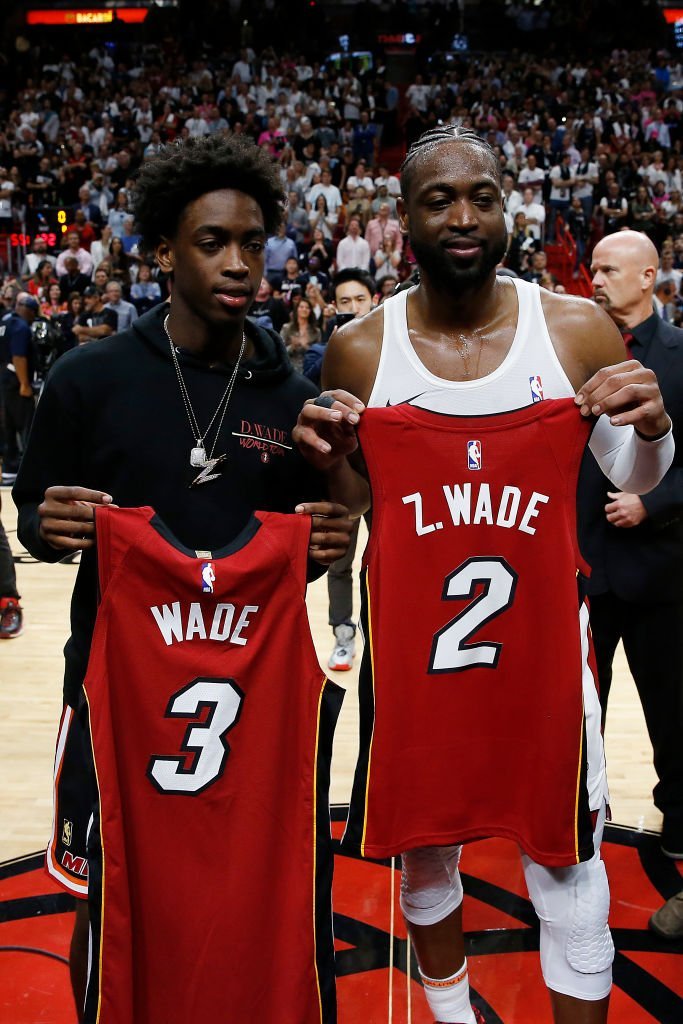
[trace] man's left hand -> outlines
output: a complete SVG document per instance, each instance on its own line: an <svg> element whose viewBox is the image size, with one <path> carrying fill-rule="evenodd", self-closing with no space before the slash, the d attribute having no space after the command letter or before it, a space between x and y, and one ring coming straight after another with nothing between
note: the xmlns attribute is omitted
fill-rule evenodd
<svg viewBox="0 0 683 1024"><path fill-rule="evenodd" d="M590 378L577 394L575 400L583 416L607 414L613 425L633 425L643 437L653 439L660 437L667 433L671 422L664 408L662 397L655 374L636 360L630 360L603 368Z"/></svg>
<svg viewBox="0 0 683 1024"><path fill-rule="evenodd" d="M622 528L631 528L640 524L647 518L648 514L639 496L623 492L608 492L608 496L613 500L605 505L606 518L614 526Z"/></svg>
<svg viewBox="0 0 683 1024"><path fill-rule="evenodd" d="M354 521L349 517L347 507L333 502L317 502L297 504L296 513L312 515L312 526L308 554L311 559L323 565L330 565L346 554Z"/></svg>

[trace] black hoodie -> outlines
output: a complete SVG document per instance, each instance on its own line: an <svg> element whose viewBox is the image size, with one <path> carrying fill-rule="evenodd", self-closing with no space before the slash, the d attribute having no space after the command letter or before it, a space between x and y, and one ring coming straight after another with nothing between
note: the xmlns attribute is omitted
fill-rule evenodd
<svg viewBox="0 0 683 1024"><path fill-rule="evenodd" d="M164 303L138 319L129 330L68 352L54 365L38 404L29 439L12 494L19 510L18 535L24 546L38 559L55 563L65 554L40 539L38 506L50 485L79 485L110 493L118 506L152 506L177 538L189 548L210 550L224 546L240 532L254 509L291 512L300 501L325 499L325 484L292 446L291 431L304 400L318 393L311 383L293 371L278 335L247 323L246 329L255 349L254 357L241 367L214 454L228 453L228 463L219 479L189 490L189 483L199 472L188 464L194 443L162 321L169 309ZM96 559L92 548L83 553L71 603L71 636L65 648L65 700L76 707L85 672L96 611ZM199 427L206 429L234 367L211 367L183 352L178 357ZM215 435L215 426L207 440L207 452Z"/></svg>

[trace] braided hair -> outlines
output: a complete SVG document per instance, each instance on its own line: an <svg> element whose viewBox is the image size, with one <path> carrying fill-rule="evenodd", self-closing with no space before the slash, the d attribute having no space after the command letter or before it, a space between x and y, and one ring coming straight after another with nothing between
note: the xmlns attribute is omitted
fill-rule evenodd
<svg viewBox="0 0 683 1024"><path fill-rule="evenodd" d="M443 124L426 131L411 145L400 169L401 190L404 199L408 198L417 166L420 157L430 152L438 146L444 143L461 142L479 146L489 155L494 166L496 178L500 179L501 174L498 160L494 151L490 144L473 130L454 124Z"/></svg>

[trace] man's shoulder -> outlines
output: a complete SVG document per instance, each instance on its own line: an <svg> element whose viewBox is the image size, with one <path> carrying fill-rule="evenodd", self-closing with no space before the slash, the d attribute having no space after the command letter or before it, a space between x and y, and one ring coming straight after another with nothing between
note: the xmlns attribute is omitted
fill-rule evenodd
<svg viewBox="0 0 683 1024"><path fill-rule="evenodd" d="M655 332L652 339L663 344L668 348L683 349L683 329L665 321L660 317L658 322L655 326Z"/></svg>
<svg viewBox="0 0 683 1024"><path fill-rule="evenodd" d="M610 321L605 312L590 299L566 293L555 293L544 289L540 289L542 307L552 336L557 332L564 334L570 333L574 330L583 333L589 328L601 326Z"/></svg>
<svg viewBox="0 0 683 1024"><path fill-rule="evenodd" d="M31 327L19 316L14 313L8 320L4 322L5 329L4 333L5 339L10 346L20 345L24 351L26 345L30 343L32 336ZM22 354L15 351L13 354L17 355Z"/></svg>

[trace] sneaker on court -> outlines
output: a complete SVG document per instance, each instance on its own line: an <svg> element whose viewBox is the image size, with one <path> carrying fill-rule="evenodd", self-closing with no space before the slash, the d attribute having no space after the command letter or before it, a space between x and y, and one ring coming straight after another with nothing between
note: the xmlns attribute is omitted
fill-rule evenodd
<svg viewBox="0 0 683 1024"><path fill-rule="evenodd" d="M347 671L351 669L355 652L355 626L350 624L345 623L334 627L335 642L335 646L328 661L328 667L334 671Z"/></svg>
<svg viewBox="0 0 683 1024"><path fill-rule="evenodd" d="M649 928L662 938L672 940L683 939L683 890L672 897L658 910L652 915L649 921Z"/></svg>
<svg viewBox="0 0 683 1024"><path fill-rule="evenodd" d="M14 484L16 480L17 474L16 472L3 472L0 478L0 485L6 486L10 486Z"/></svg>
<svg viewBox="0 0 683 1024"><path fill-rule="evenodd" d="M17 599L6 597L0 599L0 638L14 638L21 634L23 627L23 613L21 608Z"/></svg>

